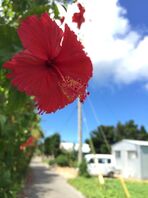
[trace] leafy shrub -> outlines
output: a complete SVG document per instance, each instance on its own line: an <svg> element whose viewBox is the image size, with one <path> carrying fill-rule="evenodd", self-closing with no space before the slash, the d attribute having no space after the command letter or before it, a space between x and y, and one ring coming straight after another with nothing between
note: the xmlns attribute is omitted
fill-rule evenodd
<svg viewBox="0 0 148 198"><path fill-rule="evenodd" d="M63 154L59 155L56 159L57 166L58 165L64 167L65 166L69 166L69 160L67 155L64 155Z"/></svg>
<svg viewBox="0 0 148 198"><path fill-rule="evenodd" d="M79 176L87 177L91 177L90 176L87 169L87 163L85 159L83 159L79 166Z"/></svg>
<svg viewBox="0 0 148 198"><path fill-rule="evenodd" d="M56 164L56 160L55 159L51 159L50 161L49 159L49 165L51 166Z"/></svg>
<svg viewBox="0 0 148 198"><path fill-rule="evenodd" d="M69 166L75 168L79 167L78 166L78 164L77 160L74 161L72 160L69 161Z"/></svg>
<svg viewBox="0 0 148 198"><path fill-rule="evenodd" d="M67 151L63 149L61 149L60 152L61 152L60 155L62 155L66 156L67 159L68 157L68 163L70 167L77 167L77 152L73 151Z"/></svg>
<svg viewBox="0 0 148 198"><path fill-rule="evenodd" d="M59 155L60 151L60 135L58 133L54 133L54 134L46 138L44 142L44 151L45 155L48 155L46 156L50 155L54 157L57 157Z"/></svg>

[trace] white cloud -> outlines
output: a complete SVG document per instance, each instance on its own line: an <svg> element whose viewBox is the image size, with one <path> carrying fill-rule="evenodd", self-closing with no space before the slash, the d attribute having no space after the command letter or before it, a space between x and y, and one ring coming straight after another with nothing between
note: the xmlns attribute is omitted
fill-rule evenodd
<svg viewBox="0 0 148 198"><path fill-rule="evenodd" d="M82 1L80 1L83 4L86 10L85 15L85 23L81 26L81 30L80 34L85 47L94 64L94 78L98 84L101 84L109 82L124 83L128 84L137 81L148 81L148 36L143 37L139 33L133 30L128 19L125 16L126 10L120 6L118 0L88 0ZM67 17L66 21L75 32L76 30L76 24L71 23L71 19L72 13L77 10L77 6L69 6Z"/></svg>

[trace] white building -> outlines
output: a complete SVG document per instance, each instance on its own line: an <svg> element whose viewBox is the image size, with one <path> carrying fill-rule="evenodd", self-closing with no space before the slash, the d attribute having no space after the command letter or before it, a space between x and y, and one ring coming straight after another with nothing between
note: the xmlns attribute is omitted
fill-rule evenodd
<svg viewBox="0 0 148 198"><path fill-rule="evenodd" d="M65 150L68 151L74 151L72 150L78 151L78 144L77 143L75 144L71 142L61 142L60 144L60 148ZM88 144L84 143L82 145L82 151L85 155L85 153L89 153L90 151L90 146Z"/></svg>
<svg viewBox="0 0 148 198"><path fill-rule="evenodd" d="M83 143L82 146L82 153L85 153L83 154L89 153L91 149L90 148L89 144L85 143ZM74 147L75 151L78 151L79 145L77 142Z"/></svg>
<svg viewBox="0 0 148 198"><path fill-rule="evenodd" d="M124 178L131 178L144 179L148 179L148 141L144 141L132 140L125 139L113 145L112 146L112 153L115 158L116 167L121 173Z"/></svg>
<svg viewBox="0 0 148 198"><path fill-rule="evenodd" d="M71 151L75 150L74 149L74 143L70 142L61 142L60 144L60 148L70 152Z"/></svg>

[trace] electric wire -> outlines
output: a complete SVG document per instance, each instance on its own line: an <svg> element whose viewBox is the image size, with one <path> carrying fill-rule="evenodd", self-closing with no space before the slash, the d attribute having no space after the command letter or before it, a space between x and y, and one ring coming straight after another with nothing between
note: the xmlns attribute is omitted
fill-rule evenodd
<svg viewBox="0 0 148 198"><path fill-rule="evenodd" d="M94 117L99 126L100 132L103 138L109 153L111 152L111 148L105 134L101 126L101 122L99 120L94 107L89 97L88 96L88 101L91 109Z"/></svg>
<svg viewBox="0 0 148 198"><path fill-rule="evenodd" d="M76 109L77 111L77 105L75 105L71 111L69 115L63 124L64 128L63 126L64 130L66 126L67 128L67 123L70 123L71 120L75 114L74 113Z"/></svg>
<svg viewBox="0 0 148 198"><path fill-rule="evenodd" d="M88 134L90 131L88 125L88 123L84 109L82 110L83 114L83 117L82 115L83 121L85 124L86 130ZM89 140L90 147L93 154L96 154L93 142L91 137L87 140Z"/></svg>

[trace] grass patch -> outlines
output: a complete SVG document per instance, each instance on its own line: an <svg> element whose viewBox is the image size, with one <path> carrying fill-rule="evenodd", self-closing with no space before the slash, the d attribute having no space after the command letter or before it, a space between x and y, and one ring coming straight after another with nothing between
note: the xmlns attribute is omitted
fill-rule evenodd
<svg viewBox="0 0 148 198"><path fill-rule="evenodd" d="M86 196L86 198L125 198L125 195L123 190L120 184L119 180L115 179L105 179L105 185L103 185L103 186L99 184L98 178L94 177L90 178L77 177L77 178L69 180L69 183L72 185ZM129 190L131 197L132 198L144 198L148 197L148 183L142 182L133 182L129 181L127 182L126 182L128 190Z"/></svg>

